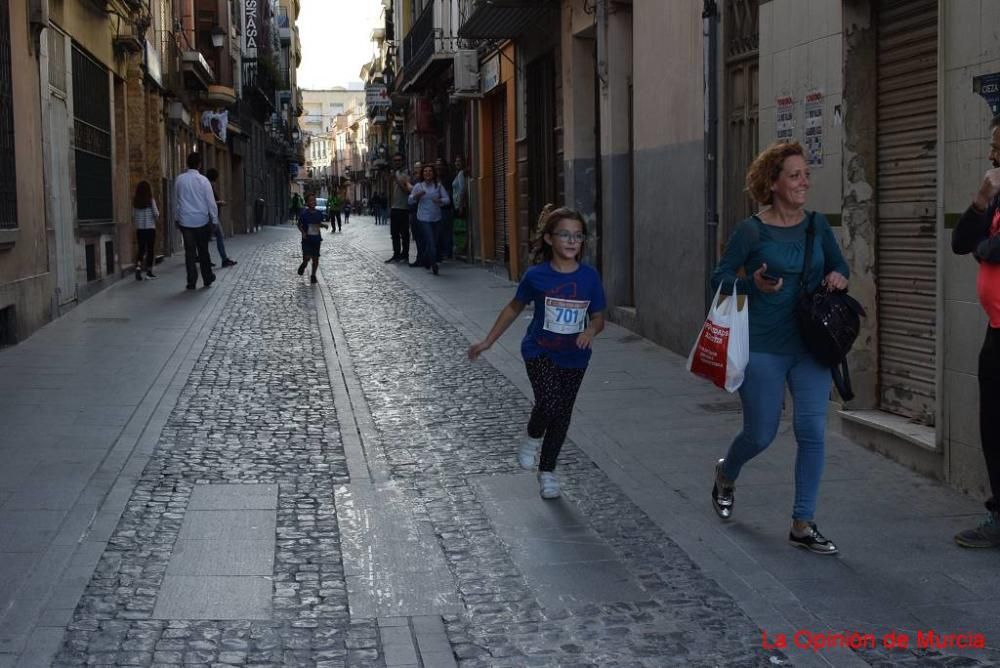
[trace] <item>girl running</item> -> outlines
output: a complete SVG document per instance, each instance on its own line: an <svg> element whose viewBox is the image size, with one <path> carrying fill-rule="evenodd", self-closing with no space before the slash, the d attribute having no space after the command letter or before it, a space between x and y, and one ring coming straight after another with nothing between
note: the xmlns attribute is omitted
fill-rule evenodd
<svg viewBox="0 0 1000 668"><path fill-rule="evenodd" d="M539 450L538 477L542 499L554 499L560 497L560 486L554 472L557 458L566 437L576 396L590 359L592 339L604 329L605 297L600 276L596 270L580 263L587 234L585 222L579 213L569 208L553 209L547 204L539 219L540 234L535 242L533 258L536 264L525 273L514 297L502 310L487 337L469 348L468 357L474 361L500 337L529 303L534 304L534 315L523 340L521 349L534 395L534 405L527 427L527 434L518 452L518 463L526 470L533 469Z"/></svg>

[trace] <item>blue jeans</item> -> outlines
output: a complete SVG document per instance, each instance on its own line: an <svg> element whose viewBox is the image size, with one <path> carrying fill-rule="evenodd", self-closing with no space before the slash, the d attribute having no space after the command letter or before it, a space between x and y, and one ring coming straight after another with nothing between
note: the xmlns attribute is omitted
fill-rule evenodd
<svg viewBox="0 0 1000 668"><path fill-rule="evenodd" d="M732 442L721 470L726 478L735 481L745 463L765 450L776 436L781 416L786 380L792 397L794 409L793 427L797 443L797 454L795 468L795 497L792 516L794 520L813 521L819 486L824 464L824 437L827 407L831 384L830 369L821 365L808 353L791 354L757 353L751 352L743 383L739 391L742 402L744 423L742 432Z"/></svg>
<svg viewBox="0 0 1000 668"><path fill-rule="evenodd" d="M225 248L224 239L224 234L221 225L214 225L214 231L216 242L218 252L220 256L220 262L225 262L228 258Z"/></svg>
<svg viewBox="0 0 1000 668"><path fill-rule="evenodd" d="M440 221L423 221L418 219L416 225L416 229L418 233L418 257L417 262L428 268L438 261L437 256L437 249L436 238L438 230L440 226Z"/></svg>

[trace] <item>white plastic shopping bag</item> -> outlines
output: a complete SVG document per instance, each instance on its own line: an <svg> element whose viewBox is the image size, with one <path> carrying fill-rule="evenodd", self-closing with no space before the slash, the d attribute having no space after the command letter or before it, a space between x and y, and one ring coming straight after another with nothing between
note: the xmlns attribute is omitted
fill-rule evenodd
<svg viewBox="0 0 1000 668"><path fill-rule="evenodd" d="M689 371L730 392L735 392L742 384L745 370L749 360L749 339L748 300L744 298L741 310L734 280L732 297L720 302L721 284L717 290L704 325L689 356L687 367Z"/></svg>

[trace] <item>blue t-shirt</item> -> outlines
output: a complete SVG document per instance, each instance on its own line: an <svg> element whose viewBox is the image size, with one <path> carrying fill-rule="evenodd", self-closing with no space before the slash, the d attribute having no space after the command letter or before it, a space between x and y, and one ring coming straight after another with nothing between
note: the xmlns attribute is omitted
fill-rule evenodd
<svg viewBox="0 0 1000 668"><path fill-rule="evenodd" d="M315 237L321 237L321 229L320 225L324 222L324 216L321 211L307 208L300 212L297 227L308 236Z"/></svg>
<svg viewBox="0 0 1000 668"><path fill-rule="evenodd" d="M523 304L534 303L534 315L522 342L522 356L526 361L544 355L550 358L556 365L567 368L584 368L588 365L592 351L588 349L579 349L576 344L577 337L586 327L589 316L606 310L606 302L600 276L596 270L581 263L572 273L561 273L555 270L548 261L528 269L517 288L515 299Z"/></svg>

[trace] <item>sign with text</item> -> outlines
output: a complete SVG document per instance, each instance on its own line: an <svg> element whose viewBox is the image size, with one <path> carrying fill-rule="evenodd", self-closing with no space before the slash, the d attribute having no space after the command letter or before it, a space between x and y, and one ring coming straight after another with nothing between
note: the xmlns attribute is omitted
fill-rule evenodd
<svg viewBox="0 0 1000 668"><path fill-rule="evenodd" d="M807 164L811 166L822 166L823 162L823 92L815 90L806 94L804 107L805 111L804 146Z"/></svg>
<svg viewBox="0 0 1000 668"><path fill-rule="evenodd" d="M248 58L256 58L257 54L259 34L259 28L258 5L262 0L244 0L244 55Z"/></svg>
<svg viewBox="0 0 1000 668"><path fill-rule="evenodd" d="M794 130L794 99L790 96L780 96L776 98L776 141L792 141Z"/></svg>
<svg viewBox="0 0 1000 668"><path fill-rule="evenodd" d="M990 74L980 75L973 78L973 91L985 99L990 108L992 116L997 116L1000 112L1000 73L992 73Z"/></svg>
<svg viewBox="0 0 1000 668"><path fill-rule="evenodd" d="M482 64L480 76L481 86L481 93L487 93L500 84L500 56L498 54Z"/></svg>
<svg viewBox="0 0 1000 668"><path fill-rule="evenodd" d="M372 110L376 109L387 108L391 106L391 100L388 94L386 85L381 83L375 83L366 86L366 104L368 109Z"/></svg>

